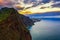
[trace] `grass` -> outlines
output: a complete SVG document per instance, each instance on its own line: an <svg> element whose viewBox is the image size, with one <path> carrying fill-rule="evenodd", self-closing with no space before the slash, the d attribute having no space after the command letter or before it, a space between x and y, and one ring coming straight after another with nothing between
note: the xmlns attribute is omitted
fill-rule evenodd
<svg viewBox="0 0 60 40"><path fill-rule="evenodd" d="M5 10L1 10L0 13L0 22L6 19L10 14L10 10L9 10L3 9Z"/></svg>

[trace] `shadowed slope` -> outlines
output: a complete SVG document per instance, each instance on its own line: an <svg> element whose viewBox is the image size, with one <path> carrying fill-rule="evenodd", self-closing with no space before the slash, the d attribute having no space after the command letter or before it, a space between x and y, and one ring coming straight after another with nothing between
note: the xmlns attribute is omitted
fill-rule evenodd
<svg viewBox="0 0 60 40"><path fill-rule="evenodd" d="M20 14L18 14L18 12L14 9L13 8L3 8L0 10L0 14L2 14L2 15L0 15L0 19L1 21L0 21L0 40L32 40L31 36L28 29L25 27L32 26L33 25L33 23L31 24L31 22L34 22L30 19L28 17L26 17ZM24 20L28 19L28 20L31 20L30 22L30 25L29 24L24 24L25 21ZM7 16L6 16L7 15ZM23 18L23 19L22 18ZM25 18L25 19L24 19ZM24 20L23 20L24 19Z"/></svg>

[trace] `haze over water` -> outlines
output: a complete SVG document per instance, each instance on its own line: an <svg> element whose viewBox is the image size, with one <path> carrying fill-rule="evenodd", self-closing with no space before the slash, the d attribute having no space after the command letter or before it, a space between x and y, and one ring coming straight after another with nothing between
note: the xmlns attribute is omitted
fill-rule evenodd
<svg viewBox="0 0 60 40"><path fill-rule="evenodd" d="M33 25L30 31L32 36L32 39L35 40L60 40L60 19L59 21L57 20L50 19L52 20L48 19L50 20L46 19L44 20L39 21L41 22L36 22L35 25Z"/></svg>

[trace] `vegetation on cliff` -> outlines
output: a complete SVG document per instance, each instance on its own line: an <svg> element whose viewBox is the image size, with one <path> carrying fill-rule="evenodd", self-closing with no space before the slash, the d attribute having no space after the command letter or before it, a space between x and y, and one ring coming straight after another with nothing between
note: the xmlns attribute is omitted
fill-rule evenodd
<svg viewBox="0 0 60 40"><path fill-rule="evenodd" d="M13 8L2 8L0 11L0 40L32 40L29 30L25 27L32 26L34 23L32 20L25 16L20 14Z"/></svg>

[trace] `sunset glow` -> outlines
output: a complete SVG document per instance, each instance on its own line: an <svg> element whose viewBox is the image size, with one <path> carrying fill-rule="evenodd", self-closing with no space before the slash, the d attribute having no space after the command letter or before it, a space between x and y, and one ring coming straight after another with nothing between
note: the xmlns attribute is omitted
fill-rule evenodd
<svg viewBox="0 0 60 40"><path fill-rule="evenodd" d="M21 11L17 11L20 12L22 14L30 14L41 13L49 12L60 11L60 8L48 8L42 9L32 8L30 9L25 10Z"/></svg>
<svg viewBox="0 0 60 40"><path fill-rule="evenodd" d="M53 7L52 5L60 3L60 2L55 2L51 1L48 3L43 4L45 3L41 3L41 4L34 7L33 7L26 9L22 10L22 11L19 10L17 11L21 14L31 14L40 13L51 12L60 11L60 7Z"/></svg>
<svg viewBox="0 0 60 40"><path fill-rule="evenodd" d="M47 3L44 3L42 2L43 0L35 0L36 1L28 0L28 1L27 0L0 0L0 4L2 7L13 7L13 8L17 9L20 14L35 14L35 13L45 13L46 12L60 11L60 7L56 7L52 5L57 5L57 4L60 4L60 1L56 1L55 3L54 0L51 0L48 2ZM21 10L18 10L19 9L22 8ZM27 1L26 3L25 1ZM17 9L17 8L19 8Z"/></svg>

